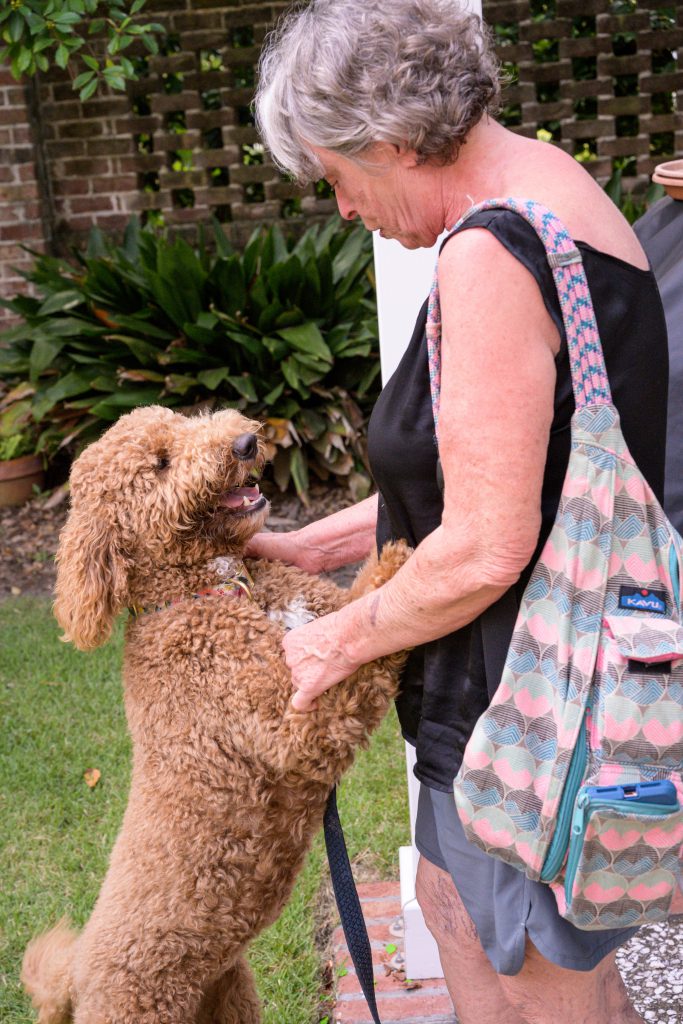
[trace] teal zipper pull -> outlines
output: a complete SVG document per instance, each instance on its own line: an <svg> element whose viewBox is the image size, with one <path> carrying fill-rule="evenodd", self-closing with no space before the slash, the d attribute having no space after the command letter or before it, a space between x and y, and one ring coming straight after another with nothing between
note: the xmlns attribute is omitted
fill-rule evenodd
<svg viewBox="0 0 683 1024"><path fill-rule="evenodd" d="M582 843L573 838L582 836L585 831L590 803L590 799L585 792L581 792L577 798L571 826L571 836L565 871L565 897L567 907L571 906L573 883L582 847Z"/></svg>
<svg viewBox="0 0 683 1024"><path fill-rule="evenodd" d="M577 799L574 813L572 818L571 833L574 835L581 835L585 829L587 813L590 802L589 796L585 793L580 793Z"/></svg>
<svg viewBox="0 0 683 1024"><path fill-rule="evenodd" d="M590 726L592 710L589 697L570 763L557 814L557 822L553 838L549 846L540 876L541 881L548 882L553 881L560 871L566 855L571 833L572 815L574 811L574 801L586 771L588 752L588 733Z"/></svg>

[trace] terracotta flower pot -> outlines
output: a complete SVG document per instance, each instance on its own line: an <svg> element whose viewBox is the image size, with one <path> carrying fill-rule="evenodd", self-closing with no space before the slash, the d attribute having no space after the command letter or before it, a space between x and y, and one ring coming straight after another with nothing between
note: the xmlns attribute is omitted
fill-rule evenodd
<svg viewBox="0 0 683 1024"><path fill-rule="evenodd" d="M652 180L656 183L663 185L668 195L677 200L683 200L683 159L678 159L657 165L652 176Z"/></svg>
<svg viewBox="0 0 683 1024"><path fill-rule="evenodd" d="M19 505L23 503L33 496L35 486L43 487L45 476L42 456L36 455L28 455L10 460L0 461L0 507Z"/></svg>

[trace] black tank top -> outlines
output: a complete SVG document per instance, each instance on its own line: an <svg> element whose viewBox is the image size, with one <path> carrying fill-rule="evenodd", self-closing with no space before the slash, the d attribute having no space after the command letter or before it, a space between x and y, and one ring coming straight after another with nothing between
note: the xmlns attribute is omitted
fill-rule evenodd
<svg viewBox="0 0 683 1024"><path fill-rule="evenodd" d="M654 275L577 241L582 254L604 352L614 403L620 414L623 433L633 457L660 501L663 495L668 364L666 325ZM371 467L379 493L377 536L378 549L389 539L403 538L414 547L440 524L443 506L436 470L437 456L427 363L426 302L420 311L410 344L378 400L370 420L368 438ZM418 779L434 789L449 790L459 767L466 743L498 680L486 678L481 616L463 628L412 650L404 672L396 708L405 738L416 746ZM517 603L555 519L570 451L570 422L574 409L566 339L555 285L544 247L532 227L516 213L494 209L471 216L458 230L486 227L533 274L563 341L556 359L557 378L551 429L542 492L542 526L536 551L514 590ZM509 595L486 611L487 630L493 624L508 642L514 623Z"/></svg>

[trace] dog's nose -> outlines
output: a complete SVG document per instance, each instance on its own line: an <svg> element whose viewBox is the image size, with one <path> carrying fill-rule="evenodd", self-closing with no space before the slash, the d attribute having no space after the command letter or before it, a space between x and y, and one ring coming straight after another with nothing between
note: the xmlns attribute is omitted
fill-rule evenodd
<svg viewBox="0 0 683 1024"><path fill-rule="evenodd" d="M257 438L255 434L251 433L245 433L238 436L233 442L232 448L235 456L239 459L245 461L249 461L254 459L257 453Z"/></svg>

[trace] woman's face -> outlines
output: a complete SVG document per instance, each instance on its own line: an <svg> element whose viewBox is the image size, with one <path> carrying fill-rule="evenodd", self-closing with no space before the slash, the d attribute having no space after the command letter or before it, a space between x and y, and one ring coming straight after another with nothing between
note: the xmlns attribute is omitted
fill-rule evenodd
<svg viewBox="0 0 683 1024"><path fill-rule="evenodd" d="M322 164L325 178L333 188L341 216L348 221L360 217L368 231L378 230L382 237L395 239L408 249L432 246L444 227L435 202L434 190L427 189L427 179L432 179L429 167L417 164L416 157L412 151L403 151L387 143L378 143L367 150L358 161L316 146L310 146Z"/></svg>

